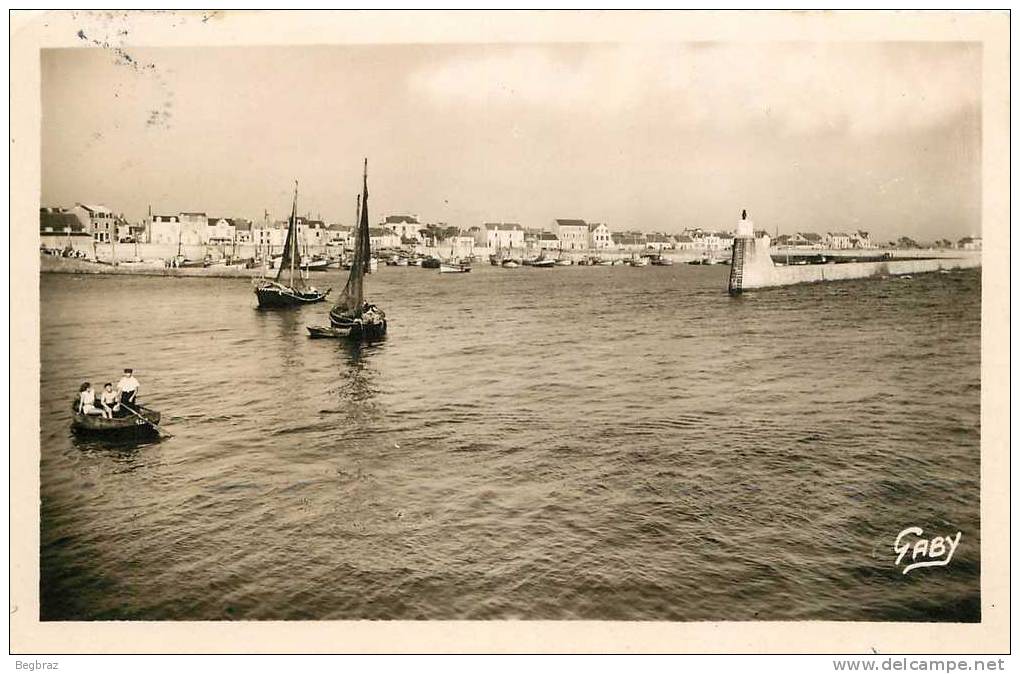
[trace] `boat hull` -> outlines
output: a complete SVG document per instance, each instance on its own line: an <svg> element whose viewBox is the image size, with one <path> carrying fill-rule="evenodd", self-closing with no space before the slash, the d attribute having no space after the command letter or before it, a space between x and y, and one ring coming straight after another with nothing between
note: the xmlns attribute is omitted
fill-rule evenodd
<svg viewBox="0 0 1020 674"><path fill-rule="evenodd" d="M71 425L72 430L75 434L88 436L113 438L158 436L158 432L152 424L158 424L161 417L160 412L139 406L137 410L146 421L132 415L108 419L98 415L88 415L75 413Z"/></svg>
<svg viewBox="0 0 1020 674"><path fill-rule="evenodd" d="M384 315L380 311L381 317L374 319L366 319L362 317L353 318L342 314L334 310L329 313L330 327L336 333L327 336L338 337L342 336L354 339L375 340L384 337L387 331L387 322ZM312 336L319 337L327 337L323 332Z"/></svg>
<svg viewBox="0 0 1020 674"><path fill-rule="evenodd" d="M471 271L471 267L466 265L458 265L460 264L453 265L445 264L441 264L439 269L440 273L466 273Z"/></svg>
<svg viewBox="0 0 1020 674"><path fill-rule="evenodd" d="M259 308L283 308L316 303L324 301L330 291L300 291L282 286L268 285L255 288Z"/></svg>
<svg viewBox="0 0 1020 674"><path fill-rule="evenodd" d="M350 336L351 330L332 327L306 326L310 337L314 339L331 338L345 338Z"/></svg>

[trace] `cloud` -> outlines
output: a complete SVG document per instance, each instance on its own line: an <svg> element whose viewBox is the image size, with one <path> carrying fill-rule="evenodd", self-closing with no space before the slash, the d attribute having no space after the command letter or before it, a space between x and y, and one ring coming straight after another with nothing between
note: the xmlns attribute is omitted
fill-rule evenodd
<svg viewBox="0 0 1020 674"><path fill-rule="evenodd" d="M811 134L833 129L852 134L873 134L936 126L980 104L980 47L966 43L730 43L726 44L578 45L467 47L457 56L422 67L410 76L410 89L435 104L540 108L551 113L669 118L673 124L724 129L764 124L787 133Z"/></svg>

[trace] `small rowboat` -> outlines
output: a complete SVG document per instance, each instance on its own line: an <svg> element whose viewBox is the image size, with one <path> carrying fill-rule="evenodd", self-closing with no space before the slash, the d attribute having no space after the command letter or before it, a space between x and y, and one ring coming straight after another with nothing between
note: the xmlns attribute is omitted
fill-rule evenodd
<svg viewBox="0 0 1020 674"><path fill-rule="evenodd" d="M310 338L318 339L325 338L341 338L348 337L353 329L349 328L323 327L319 326L306 326L309 333Z"/></svg>
<svg viewBox="0 0 1020 674"><path fill-rule="evenodd" d="M135 407L141 417L130 414L123 416L111 418L106 418L100 415L90 415L75 413L71 425L73 430L76 434L113 437L136 436L158 435L158 431L154 425L159 423L161 416L160 412L140 406Z"/></svg>

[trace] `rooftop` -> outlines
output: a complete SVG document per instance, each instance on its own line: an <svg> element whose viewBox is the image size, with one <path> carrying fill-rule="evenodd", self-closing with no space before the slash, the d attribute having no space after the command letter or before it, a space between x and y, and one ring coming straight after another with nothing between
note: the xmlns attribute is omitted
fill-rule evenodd
<svg viewBox="0 0 1020 674"><path fill-rule="evenodd" d="M416 217L408 215L392 215L385 218L384 224L420 224Z"/></svg>

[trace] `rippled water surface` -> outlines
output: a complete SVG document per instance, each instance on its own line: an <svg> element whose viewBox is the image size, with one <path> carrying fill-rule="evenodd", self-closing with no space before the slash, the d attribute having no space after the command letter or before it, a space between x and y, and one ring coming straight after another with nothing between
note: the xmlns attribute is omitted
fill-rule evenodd
<svg viewBox="0 0 1020 674"><path fill-rule="evenodd" d="M588 267L504 270L483 265L463 276L413 268L381 268L367 285L390 319L389 339L368 347L306 338L305 325L325 322L326 304L278 312L258 312L248 281L47 275L42 278L41 618L46 619L308 619L979 620L979 435L980 277L978 271L793 287L728 297L725 267ZM69 404L80 381L115 381L123 366L134 366L146 403L162 411L172 439L139 446L110 446L71 437ZM897 532L913 524L933 533L964 533L951 565L901 574L891 547ZM340 289L339 273L314 279Z"/></svg>

